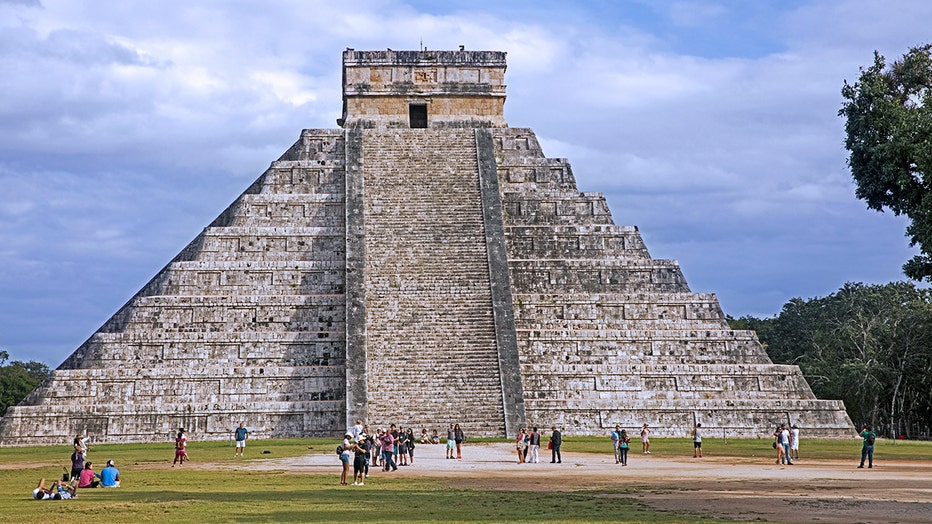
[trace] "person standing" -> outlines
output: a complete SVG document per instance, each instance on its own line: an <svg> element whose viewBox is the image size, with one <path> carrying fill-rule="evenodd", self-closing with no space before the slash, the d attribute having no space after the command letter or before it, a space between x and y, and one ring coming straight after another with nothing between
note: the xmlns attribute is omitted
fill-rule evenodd
<svg viewBox="0 0 932 524"><path fill-rule="evenodd" d="M792 424L790 431L790 442L791 458L794 460L799 460L799 430L797 424Z"/></svg>
<svg viewBox="0 0 932 524"><path fill-rule="evenodd" d="M640 434L642 442L642 454L650 454L650 446L649 435L651 431L647 423L645 423L642 428Z"/></svg>
<svg viewBox="0 0 932 524"><path fill-rule="evenodd" d="M447 432L447 438L446 459L454 459L455 441L455 431L454 424L451 423Z"/></svg>
<svg viewBox="0 0 932 524"><path fill-rule="evenodd" d="M354 457L353 467L354 473L354 486L360 486L364 485L368 463L368 443L365 434L361 434L353 447Z"/></svg>
<svg viewBox="0 0 932 524"><path fill-rule="evenodd" d="M383 471L389 471L390 467L392 471L397 470L397 466L394 461L394 454L395 438L390 431L383 431L381 438L381 445L382 453Z"/></svg>
<svg viewBox="0 0 932 524"><path fill-rule="evenodd" d="M524 463L524 450L526 446L525 437L526 437L524 428L520 428L515 440L516 451L517 455L517 463Z"/></svg>
<svg viewBox="0 0 932 524"><path fill-rule="evenodd" d="M622 466L627 466L627 457L628 455L630 438L627 433L626 430L622 429L619 440L619 454Z"/></svg>
<svg viewBox="0 0 932 524"><path fill-rule="evenodd" d="M341 462L341 474L340 483L343 487L347 485L347 478L353 453L356 447L352 440L352 436L350 433L346 433L339 449L340 453L339 458Z"/></svg>
<svg viewBox="0 0 932 524"><path fill-rule="evenodd" d="M790 456L790 433L785 424L782 424L780 428L780 433L779 440L784 452L783 457L784 460L787 465L793 465Z"/></svg>
<svg viewBox="0 0 932 524"><path fill-rule="evenodd" d="M72 480L79 478L84 468L85 461L85 454L82 450L84 449L75 446L75 451L72 453L71 458L72 465L69 478ZM68 480L67 478L62 480Z"/></svg>
<svg viewBox="0 0 932 524"><path fill-rule="evenodd" d="M175 457L172 466L173 467L180 461L181 466L188 458L186 451L187 439L184 428L180 428L175 440Z"/></svg>
<svg viewBox="0 0 932 524"><path fill-rule="evenodd" d="M235 431L235 452L234 457L239 456L244 456L245 447L249 434L248 430L242 421L239 426Z"/></svg>
<svg viewBox="0 0 932 524"><path fill-rule="evenodd" d="M539 463L540 438L541 436L539 431L537 427L534 427L531 432L529 438L529 458L527 461L531 463Z"/></svg>
<svg viewBox="0 0 932 524"><path fill-rule="evenodd" d="M614 431L610 434L613 442L613 451L615 458L616 464L621 464L620 455L620 442L622 430L621 431L620 425L616 425Z"/></svg>
<svg viewBox="0 0 932 524"><path fill-rule="evenodd" d="M365 431L365 425L361 419L357 419L355 424L352 429L351 433L354 440L357 440Z"/></svg>
<svg viewBox="0 0 932 524"><path fill-rule="evenodd" d="M860 435L863 440L860 465L857 468L864 468L865 459L867 459L869 470L873 465L873 460L874 446L876 438L876 433L873 432L869 426L864 426Z"/></svg>
<svg viewBox="0 0 932 524"><path fill-rule="evenodd" d="M398 466L408 466L408 447L409 445L407 429L402 425L398 431L397 446L398 453L396 458Z"/></svg>
<svg viewBox="0 0 932 524"><path fill-rule="evenodd" d="M781 437L781 427L777 426L773 435L774 439L773 443L773 447L776 451L777 454L775 462L776 464L780 464L784 461L785 451L780 441Z"/></svg>
<svg viewBox="0 0 932 524"><path fill-rule="evenodd" d="M465 435L462 429L458 423L454 427L454 438L456 449L456 459L462 459L462 445L465 440Z"/></svg>
<svg viewBox="0 0 932 524"><path fill-rule="evenodd" d="M562 443L562 435L555 425L552 429L552 433L550 437L550 445L552 454L552 458L551 463L562 463L561 450L560 450Z"/></svg>
<svg viewBox="0 0 932 524"><path fill-rule="evenodd" d="M697 423L695 427L693 432L694 452L694 458L702 458L702 423Z"/></svg>

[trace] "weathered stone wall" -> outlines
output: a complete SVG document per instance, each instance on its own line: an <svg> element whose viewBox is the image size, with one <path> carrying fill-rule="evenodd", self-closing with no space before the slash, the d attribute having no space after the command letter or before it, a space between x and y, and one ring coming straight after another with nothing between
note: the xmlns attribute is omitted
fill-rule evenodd
<svg viewBox="0 0 932 524"><path fill-rule="evenodd" d="M260 437L289 437L333 434L343 423L345 410L344 181L343 131L304 131L299 141L149 283L64 362L25 402L7 411L0 432L3 444L40 442L81 432L98 441L132 441L165 440L182 425L196 438L226 438L242 420Z"/></svg>
<svg viewBox="0 0 932 524"><path fill-rule="evenodd" d="M686 436L698 421L712 435L767 437L778 422L797 423L810 435L839 436L853 431L840 402L816 400L797 367L773 365L752 332L730 330L715 295L691 293L675 261L652 259L635 227L615 226L602 194L578 192L569 164L563 159L546 159L532 131L525 129L494 129L498 174L501 184L526 414L529 424L545 427L555 423L573 434L604 434L617 424L634 429L648 422L657 436Z"/></svg>
<svg viewBox="0 0 932 524"><path fill-rule="evenodd" d="M489 51L358 51L347 49L343 55L343 88L344 110L339 125L347 127L409 128L409 107L412 103L427 106L429 128L449 127L506 126L503 114L505 95L504 73L506 68L505 53Z"/></svg>

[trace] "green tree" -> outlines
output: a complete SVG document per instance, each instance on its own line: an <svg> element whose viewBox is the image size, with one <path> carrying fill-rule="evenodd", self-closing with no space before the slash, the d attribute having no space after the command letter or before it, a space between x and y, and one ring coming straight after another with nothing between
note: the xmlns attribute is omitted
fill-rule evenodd
<svg viewBox="0 0 932 524"><path fill-rule="evenodd" d="M805 300L797 298L788 301L778 317L760 321L764 327L758 334L773 362L798 364L815 394L821 398L836 398L844 401L850 417L857 423L865 423L884 428L888 434L927 435L932 431L932 303L932 290L917 288L907 281L882 285L847 284L832 295Z"/></svg>
<svg viewBox="0 0 932 524"><path fill-rule="evenodd" d="M867 203L868 208L880 211L888 209L897 215L905 215L911 220L906 232L912 245L920 247L920 252L903 266L904 274L915 280L932 280L932 55L932 43L912 48L899 60L887 68L885 58L875 51L873 65L860 71L859 80L853 84L844 83L842 94L845 100L838 114L846 118L846 148L850 154L847 162L857 186L856 196Z"/></svg>
<svg viewBox="0 0 932 524"><path fill-rule="evenodd" d="M15 405L21 401L41 383L50 373L48 366L43 363L35 361L24 362L20 361L13 361L8 364L9 356L8 351L0 350L0 414L4 413L9 406Z"/></svg>

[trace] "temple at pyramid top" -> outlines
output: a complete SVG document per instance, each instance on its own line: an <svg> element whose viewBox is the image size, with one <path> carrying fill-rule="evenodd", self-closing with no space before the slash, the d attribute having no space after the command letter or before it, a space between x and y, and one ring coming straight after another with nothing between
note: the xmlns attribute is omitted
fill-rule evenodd
<svg viewBox="0 0 932 524"><path fill-rule="evenodd" d="M504 117L506 53L497 51L363 51L348 49L343 53L343 117L336 122L342 127L393 128L507 127Z"/></svg>

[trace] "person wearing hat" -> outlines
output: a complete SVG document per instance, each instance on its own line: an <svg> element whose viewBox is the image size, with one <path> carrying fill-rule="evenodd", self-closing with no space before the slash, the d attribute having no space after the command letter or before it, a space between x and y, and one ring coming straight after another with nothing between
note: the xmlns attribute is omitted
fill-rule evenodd
<svg viewBox="0 0 932 524"><path fill-rule="evenodd" d="M642 454L650 454L650 443L649 438L650 430L649 426L646 422L642 428L640 435L642 440Z"/></svg>
<svg viewBox="0 0 932 524"><path fill-rule="evenodd" d="M352 440L352 433L347 432L344 437L341 447L341 452L339 457L342 465L341 480L340 484L344 486L347 485L347 475L349 471L351 456L353 452L355 445Z"/></svg>
<svg viewBox="0 0 932 524"><path fill-rule="evenodd" d="M113 460L108 460L105 468L100 473L100 487L120 487L121 483L121 478L119 470L116 468Z"/></svg>
<svg viewBox="0 0 932 524"><path fill-rule="evenodd" d="M364 485L364 482L368 468L368 438L365 433L361 433L358 437L352 449L354 454L354 460L353 464L354 474L354 486L359 486Z"/></svg>

